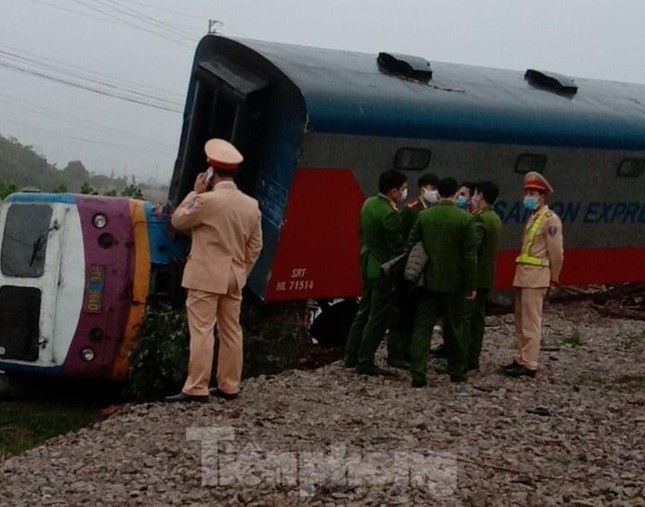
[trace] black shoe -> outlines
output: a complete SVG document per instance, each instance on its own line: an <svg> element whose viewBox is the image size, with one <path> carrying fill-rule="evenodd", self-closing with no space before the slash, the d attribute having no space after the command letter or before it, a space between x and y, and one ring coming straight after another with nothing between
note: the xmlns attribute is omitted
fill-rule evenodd
<svg viewBox="0 0 645 507"><path fill-rule="evenodd" d="M465 375L450 375L450 381L453 383L463 383L467 381L467 376Z"/></svg>
<svg viewBox="0 0 645 507"><path fill-rule="evenodd" d="M447 356L446 348L444 344L441 345L431 350L430 354L433 356L442 358L446 358Z"/></svg>
<svg viewBox="0 0 645 507"><path fill-rule="evenodd" d="M355 359L350 358L346 357L344 360L343 366L347 368L355 368L357 365L357 360Z"/></svg>
<svg viewBox="0 0 645 507"><path fill-rule="evenodd" d="M530 369L518 364L515 368L510 368L505 370L505 374L510 377L518 377L527 376L533 378L536 376L536 371Z"/></svg>
<svg viewBox="0 0 645 507"><path fill-rule="evenodd" d="M503 371L504 370L508 370L517 368L517 367L522 365L515 360L513 360L513 362L509 364L502 366Z"/></svg>
<svg viewBox="0 0 645 507"><path fill-rule="evenodd" d="M411 364L407 361L402 359L394 360L389 360L388 358L387 364L389 367L406 370L410 370L411 366Z"/></svg>
<svg viewBox="0 0 645 507"><path fill-rule="evenodd" d="M392 377L397 375L389 370L381 368L377 366L373 365L373 366L365 368L366 367L357 367L356 372L362 375L377 376Z"/></svg>
<svg viewBox="0 0 645 507"><path fill-rule="evenodd" d="M189 395L182 392L181 393L171 396L164 397L164 401L168 403L185 402L196 402L205 403L209 401L209 395Z"/></svg>
<svg viewBox="0 0 645 507"><path fill-rule="evenodd" d="M209 391L211 395L216 397L221 398L228 400L233 400L237 398L239 393L235 393L233 394L224 392L219 389L220 388L214 387L216 388L211 388Z"/></svg>
<svg viewBox="0 0 645 507"><path fill-rule="evenodd" d="M411 384L412 388L423 388L427 386L427 381L425 380L419 380L413 379Z"/></svg>

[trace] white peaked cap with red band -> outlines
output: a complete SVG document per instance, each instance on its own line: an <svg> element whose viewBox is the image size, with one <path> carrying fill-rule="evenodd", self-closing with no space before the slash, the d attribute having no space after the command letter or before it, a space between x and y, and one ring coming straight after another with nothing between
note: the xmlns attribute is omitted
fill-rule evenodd
<svg viewBox="0 0 645 507"><path fill-rule="evenodd" d="M204 148L208 164L215 169L227 171L225 170L235 171L243 160L243 157L237 149L229 142L225 140L217 138L213 138L206 142Z"/></svg>
<svg viewBox="0 0 645 507"><path fill-rule="evenodd" d="M541 174L537 172L532 171L525 174L523 185L525 190L532 189L544 192L548 198L553 192L553 188L546 179Z"/></svg>

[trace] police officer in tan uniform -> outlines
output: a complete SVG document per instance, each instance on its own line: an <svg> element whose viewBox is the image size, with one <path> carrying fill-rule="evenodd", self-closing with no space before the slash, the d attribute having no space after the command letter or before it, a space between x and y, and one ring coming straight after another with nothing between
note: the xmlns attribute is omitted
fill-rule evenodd
<svg viewBox="0 0 645 507"><path fill-rule="evenodd" d="M233 181L234 174L243 157L233 145L223 139L210 139L204 147L210 170L198 175L194 187L172 216L172 224L177 230L190 231L192 239L191 250L184 271L182 286L188 289L186 304L190 337L190 353L188 375L181 393L166 398L167 402L188 401L208 401L209 393L227 399L235 398L239 392L242 369L242 331L239 320L243 288L262 248L261 215L257 201L239 191ZM218 324L219 350L217 372L217 387L209 391L214 345L214 326Z"/></svg>
<svg viewBox="0 0 645 507"><path fill-rule="evenodd" d="M518 349L518 354L514 362L504 367L506 375L513 377L529 376L534 377L537 371L540 346L543 302L549 288L557 285L563 262L563 238L562 223L559 217L547 207L546 200L554 190L542 175L536 172L528 172L524 178L524 206L531 214L525 227L521 252L516 261L516 269L513 285L516 289L515 314L515 333Z"/></svg>

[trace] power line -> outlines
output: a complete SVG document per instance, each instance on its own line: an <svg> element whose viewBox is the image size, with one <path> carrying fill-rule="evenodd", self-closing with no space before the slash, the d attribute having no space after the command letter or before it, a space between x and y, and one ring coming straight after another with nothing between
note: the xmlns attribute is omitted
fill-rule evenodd
<svg viewBox="0 0 645 507"><path fill-rule="evenodd" d="M62 73L67 74L76 73L75 69L100 80L110 80L119 85L120 82L126 85L141 89L158 91L169 99L183 99L182 95L162 89L152 85L145 85L121 78L117 78L83 67L73 64L60 61L47 56L45 60L37 60L43 56L9 46L0 44L0 52L12 53L16 58L27 59L38 65L49 66ZM54 64L59 65L58 69L54 68Z"/></svg>
<svg viewBox="0 0 645 507"><path fill-rule="evenodd" d="M114 24L114 21L104 17L95 16L65 7L42 0L31 0L32 2L48 6L55 9L83 16L102 21L107 21Z"/></svg>
<svg viewBox="0 0 645 507"><path fill-rule="evenodd" d="M177 40L177 38L169 37L159 33L131 23L123 20L123 19L110 13L94 9L99 15L94 15L85 11L81 11L65 7L42 0L30 0L33 2L50 7L54 9L101 21L107 22L116 25L123 25L158 36L168 41L176 43L185 47L193 47L183 44L181 40ZM92 10L92 7L77 0L70 0L85 8Z"/></svg>
<svg viewBox="0 0 645 507"><path fill-rule="evenodd" d="M71 0L74 2L92 11L98 12L106 16L130 27L162 38L169 41L174 42L185 47L192 48L194 45L188 45L176 36L170 36L161 32L149 29L145 27L132 22L100 7L100 5L91 5L81 0Z"/></svg>
<svg viewBox="0 0 645 507"><path fill-rule="evenodd" d="M42 69L37 69L36 71L44 72L48 70L58 74L63 74L65 80L69 76L74 77L86 82L99 85L114 90L131 94L141 99L147 99L166 106L180 106L181 104L177 101L171 100L163 97L155 96L149 93L111 83L105 81L83 76L75 72L71 72L64 69L62 70L58 67L10 52L0 49L0 55L8 56L14 60L18 60L19 63L27 63L42 67ZM5 60L5 63L13 64ZM3 63L1 59L0 63Z"/></svg>
<svg viewBox="0 0 645 507"><path fill-rule="evenodd" d="M133 0L127 0L131 3L139 6L148 8L159 11L165 12L173 15L187 18L203 20L203 16L198 16L192 15L177 11L165 8L139 1Z"/></svg>
<svg viewBox="0 0 645 507"><path fill-rule="evenodd" d="M4 62L0 62L0 68L11 70L38 77L86 91L90 91L101 95L119 99L129 102L171 112L178 113L183 111L179 108L175 108L158 104L142 99L127 96L123 94L106 91L96 87L82 84L41 72L28 69L19 65Z"/></svg>
<svg viewBox="0 0 645 507"><path fill-rule="evenodd" d="M109 8L112 7L116 10L126 15L145 22L157 27L193 41L197 42L198 39L194 38L190 32L185 31L179 27L172 24L156 18L114 0L92 0L96 3L102 4Z"/></svg>

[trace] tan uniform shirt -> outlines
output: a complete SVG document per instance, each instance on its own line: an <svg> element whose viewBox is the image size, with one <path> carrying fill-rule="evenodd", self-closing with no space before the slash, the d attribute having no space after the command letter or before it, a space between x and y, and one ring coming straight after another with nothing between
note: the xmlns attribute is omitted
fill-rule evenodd
<svg viewBox="0 0 645 507"><path fill-rule="evenodd" d="M558 283L563 261L563 238L562 223L559 217L545 206L531 215L525 226L522 247L523 252L530 239L530 231L539 214L543 209L546 214L544 219L534 238L533 243L528 253L531 257L549 260L549 266L536 266L517 263L513 284L514 287L537 288L545 288L550 286L551 282Z"/></svg>
<svg viewBox="0 0 645 507"><path fill-rule="evenodd" d="M261 215L257 201L238 190L234 182L219 182L212 191L199 194L190 192L172 216L172 226L179 230L190 230L192 238L191 250L184 271L182 286L189 289L195 289L217 294L226 294L230 292L229 288L230 274L234 275L239 291L243 288L262 247Z"/></svg>

